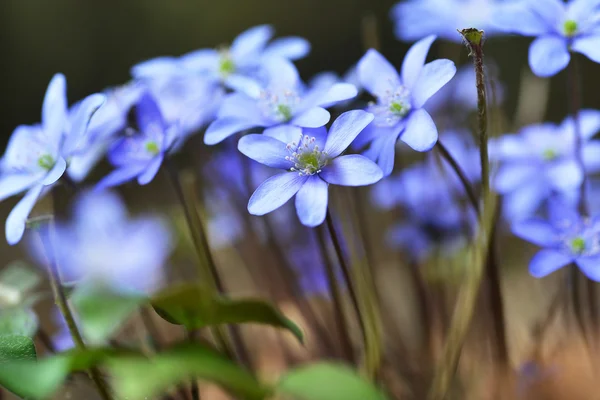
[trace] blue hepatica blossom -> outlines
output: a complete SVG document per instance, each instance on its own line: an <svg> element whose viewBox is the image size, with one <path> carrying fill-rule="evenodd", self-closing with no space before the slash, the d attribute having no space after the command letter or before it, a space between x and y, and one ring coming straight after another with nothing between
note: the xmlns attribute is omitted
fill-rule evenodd
<svg viewBox="0 0 600 400"><path fill-rule="evenodd" d="M428 99L452 79L456 72L456 67L452 61L443 59L424 64L431 45L436 38L435 36L428 36L412 46L405 57L400 75L395 69L380 53L372 49L368 51L358 63L358 74L363 87L376 98L376 102L369 106L368 110L376 116L373 122L360 136L357 145L371 144L369 151L365 154L379 164L386 176L391 173L394 165L395 145L398 138L417 151L428 151L434 146L438 138L438 132L435 124L428 112L423 108Z"/></svg>
<svg viewBox="0 0 600 400"><path fill-rule="evenodd" d="M382 179L382 173L377 165L362 155L348 155L340 156L361 131L374 119L372 114L359 110L344 113L334 121L328 134L325 128L307 129L297 137L296 141L286 144L277 139L268 136L257 134L248 135L239 140L238 147L241 152L253 160L274 168L287 170L268 179L259 186L249 200L248 209L251 214L264 215L282 206L296 194L296 210L302 224L313 227L321 224L325 219L328 201L328 183L346 186L359 186L372 184Z"/></svg>
<svg viewBox="0 0 600 400"><path fill-rule="evenodd" d="M136 178L140 185L145 185L153 180L160 168L168 152L178 138L178 125L167 125L153 97L146 93L140 98L135 107L137 123L140 130L139 132L134 131L114 143L108 154L109 161L117 168L100 181L97 186L98 190L118 185Z"/></svg>
<svg viewBox="0 0 600 400"><path fill-rule="evenodd" d="M529 268L531 275L537 278L543 277L571 263L575 263L587 277L595 281L600 281L600 219L581 217L574 208L561 202L553 202L549 203L549 220L535 218L521 221L513 224L513 233L517 236L543 248L530 261Z"/></svg>
<svg viewBox="0 0 600 400"><path fill-rule="evenodd" d="M300 79L297 69L291 62L280 58L273 58L265 66L267 82L264 86L257 81L248 81L242 91L231 94L225 99L218 113L218 118L208 127L203 141L209 145L213 145L238 132L251 128L265 127L264 134L286 141L292 138L297 138L301 133L302 128L315 128L323 126L329 122L330 114L325 108L356 96L357 90L353 85L345 83L334 83L330 85L319 85L307 88Z"/></svg>
<svg viewBox="0 0 600 400"><path fill-rule="evenodd" d="M407 0L399 3L392 8L391 17L395 24L395 34L402 41L415 41L432 34L439 35L442 39L460 43L462 40L456 29L471 28L483 29L488 36L499 33L493 23L493 17L504 5L502 0Z"/></svg>
<svg viewBox="0 0 600 400"><path fill-rule="evenodd" d="M567 194L575 190L581 185L584 175L578 165L575 155L575 132L573 120L570 116L559 125L548 123L531 125L524 128L516 135L505 135L490 143L490 156L501 163L493 182L496 191L505 196L504 214L511 220L528 217L534 214L539 207L552 193ZM579 115L582 139L583 159L587 173L600 171L600 141L589 139L600 130L600 111L592 110L582 110Z"/></svg>
<svg viewBox="0 0 600 400"><path fill-rule="evenodd" d="M524 0L510 5L497 14L495 18L497 26L506 31L536 37L529 48L529 63L532 70L536 75L543 77L553 76L568 65L571 57L569 52L576 52L581 53L595 62L600 62L600 2L596 0L572 0L566 3L561 0Z"/></svg>
<svg viewBox="0 0 600 400"><path fill-rule="evenodd" d="M240 34L232 43L230 47L224 47L220 49L202 49L191 52L178 58L172 57L160 57L143 62L133 67L132 74L136 79L152 78L193 73L198 74L212 82L219 83L223 82L227 86L234 89L248 78L254 78L262 66L275 56L289 60L295 60L304 57L310 50L310 45L305 39L297 37L286 37L277 39L269 43L274 34L273 28L269 25L261 25L249 29Z"/></svg>
<svg viewBox="0 0 600 400"><path fill-rule="evenodd" d="M78 197L74 207L72 220L68 223L56 222L55 233L51 237L58 263L61 267L61 273L65 281L80 284L92 282L106 285L117 291L130 291L147 293L157 289L163 279L162 269L172 249L170 230L161 218L154 216L141 216L135 219L129 218L124 204L117 195L108 191L99 192L87 191ZM31 241L32 254L39 260L46 260L43 247L39 245L39 241ZM40 234L45 235L47 231L41 229Z"/></svg>
<svg viewBox="0 0 600 400"><path fill-rule="evenodd" d="M27 191L25 195L13 209L6 220L5 232L8 243L13 245L20 241L24 233L27 219L36 202L56 182L61 178L66 170L74 148L86 131L88 123L92 115L105 102L105 95L94 94L84 99L77 108L77 112L70 117L67 109L66 88L66 78L61 74L56 74L47 88L42 108L42 122L38 125L17 127L10 138L6 151L0 162L0 200Z"/></svg>

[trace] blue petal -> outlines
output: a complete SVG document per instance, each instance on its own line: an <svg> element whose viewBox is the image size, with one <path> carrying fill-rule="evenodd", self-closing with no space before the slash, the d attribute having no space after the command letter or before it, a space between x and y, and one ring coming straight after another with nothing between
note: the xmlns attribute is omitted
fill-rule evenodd
<svg viewBox="0 0 600 400"><path fill-rule="evenodd" d="M52 184L61 178L64 173L66 169L67 164L65 158L59 157L56 161L54 166L48 173L40 182L42 184L47 186Z"/></svg>
<svg viewBox="0 0 600 400"><path fill-rule="evenodd" d="M64 146L63 155L68 156L75 151L77 146L87 133L88 126L92 117L95 113L106 101L106 96L98 93L86 97L78 105L72 120L72 124L68 135L65 141Z"/></svg>
<svg viewBox="0 0 600 400"><path fill-rule="evenodd" d="M504 194L509 193L525 185L533 179L537 179L540 172L539 168L534 165L529 165L521 163L514 164L506 164L500 167L493 180L494 189L499 193Z"/></svg>
<svg viewBox="0 0 600 400"><path fill-rule="evenodd" d="M575 261L578 266L585 275L590 279L596 282L600 282L600 254L595 256L590 256L577 258Z"/></svg>
<svg viewBox="0 0 600 400"><path fill-rule="evenodd" d="M383 97L386 95L386 91L391 90L400 83L400 79L396 70L380 53L371 48L359 61L357 65L357 69L361 85L374 96Z"/></svg>
<svg viewBox="0 0 600 400"><path fill-rule="evenodd" d="M567 199L553 197L549 199L547 204L548 216L551 223L556 229L565 230L579 225L582 223L582 219L577 210L576 204L571 204Z"/></svg>
<svg viewBox="0 0 600 400"><path fill-rule="evenodd" d="M542 250L534 256L530 262L529 269L531 275L536 278L541 278L569 264L574 259L556 250Z"/></svg>
<svg viewBox="0 0 600 400"><path fill-rule="evenodd" d="M268 77L269 87L272 87L282 89L294 90L300 82L300 78L297 70L293 63L287 60L279 58L270 58L265 66L265 69Z"/></svg>
<svg viewBox="0 0 600 400"><path fill-rule="evenodd" d="M255 215L264 215L280 207L284 204L299 191L302 186L307 180L308 176L301 176L297 173L293 172L286 172L274 176L263 182L256 190L249 199L248 208L249 213Z"/></svg>
<svg viewBox="0 0 600 400"><path fill-rule="evenodd" d="M295 202L297 214L302 224L309 227L315 227L323 223L326 216L328 200L328 184L314 174L307 180L298 192L296 196Z"/></svg>
<svg viewBox="0 0 600 400"><path fill-rule="evenodd" d="M17 194L22 192L29 188L39 181L43 176L38 174L32 174L18 173L12 174L4 173L0 178L0 201Z"/></svg>
<svg viewBox="0 0 600 400"><path fill-rule="evenodd" d="M230 117L226 117L224 118L220 118L212 122L206 130L204 138L204 143L208 145L214 145L219 143L228 137L244 130L256 127L258 125L253 121L244 120Z"/></svg>
<svg viewBox="0 0 600 400"><path fill-rule="evenodd" d="M324 150L327 139L328 134L327 133L327 129L323 126L324 127L312 128L306 128L302 129L303 135L308 136L315 139L314 143L319 149ZM296 139L292 140L296 142Z"/></svg>
<svg viewBox="0 0 600 400"><path fill-rule="evenodd" d="M155 136L154 132L158 130L162 132L166 131L166 124L157 102L152 95L148 93L144 93L137 102L135 108L137 123L140 129L140 131L151 137Z"/></svg>
<svg viewBox="0 0 600 400"><path fill-rule="evenodd" d="M570 55L568 51L566 39L556 36L543 36L534 40L531 45L529 51L529 64L532 70L537 76L544 77L549 77L554 75L565 68L568 64L570 60Z"/></svg>
<svg viewBox="0 0 600 400"><path fill-rule="evenodd" d="M556 163L546 170L548 177L553 187L560 191L567 191L581 185L584 177L583 172L575 160L564 160L564 161Z"/></svg>
<svg viewBox="0 0 600 400"><path fill-rule="evenodd" d="M181 71L177 59L173 57L168 57L159 57L144 61L133 66L130 71L132 76L138 79L163 77L175 74Z"/></svg>
<svg viewBox="0 0 600 400"><path fill-rule="evenodd" d="M262 135L276 139L286 144L298 141L302 135L302 128L295 126L286 124L282 125L278 125L264 130Z"/></svg>
<svg viewBox="0 0 600 400"><path fill-rule="evenodd" d="M329 112L323 108L319 107L313 107L302 113L294 118L291 122L291 124L302 127L311 128L317 128L323 126L329 122L330 116Z"/></svg>
<svg viewBox="0 0 600 400"><path fill-rule="evenodd" d="M319 100L318 105L325 107L330 107L340 102L348 100L353 98L357 96L358 91L355 85L348 83L334 83L329 89L325 95Z"/></svg>
<svg viewBox="0 0 600 400"><path fill-rule="evenodd" d="M353 110L341 114L333 123L330 129L324 149L330 157L335 157L345 151L352 142L358 135L374 118L373 114L360 110Z"/></svg>
<svg viewBox="0 0 600 400"><path fill-rule="evenodd" d="M559 236L553 226L548 223L547 221L539 219L531 219L517 222L512 225L512 231L514 235L541 247L549 247L554 245L559 241Z"/></svg>
<svg viewBox="0 0 600 400"><path fill-rule="evenodd" d="M410 89L415 85L422 71L428 53L432 44L437 38L435 35L430 35L414 43L406 54L403 62L401 71L402 83L405 86Z"/></svg>
<svg viewBox="0 0 600 400"><path fill-rule="evenodd" d="M456 73L456 66L451 60L434 60L421 68L421 72L412 88L412 102L414 107L419 108L423 106L427 100L437 92L453 78Z"/></svg>
<svg viewBox="0 0 600 400"><path fill-rule="evenodd" d="M254 99L259 99L262 89L261 85L254 79L242 75L236 74L231 74L225 81L225 85L229 88L237 92L242 93Z"/></svg>
<svg viewBox="0 0 600 400"><path fill-rule="evenodd" d="M274 35L273 28L269 25L258 25L260 26L253 27L243 32L235 38L231 45L230 50L231 55L234 60L239 63L245 62L244 58L256 56L263 50L267 42Z"/></svg>
<svg viewBox="0 0 600 400"><path fill-rule="evenodd" d="M582 149L582 154L586 172L589 173L595 173L600 171L600 141L596 140L585 143Z"/></svg>
<svg viewBox="0 0 600 400"><path fill-rule="evenodd" d="M583 109L585 110L580 110L578 114L581 133L582 139L591 139L594 135L600 131L600 111L591 109ZM568 119L573 119L569 117Z"/></svg>
<svg viewBox="0 0 600 400"><path fill-rule="evenodd" d="M600 63L600 35L592 35L588 36L584 36L579 38L576 38L571 46L571 50L581 53L596 63Z"/></svg>
<svg viewBox="0 0 600 400"><path fill-rule="evenodd" d="M94 189L98 191L104 190L110 187L117 186L122 184L133 179L143 173L146 167L146 164L136 164L114 170L101 180L98 183Z"/></svg>
<svg viewBox="0 0 600 400"><path fill-rule="evenodd" d="M493 20L494 27L504 32L516 33L521 35L530 36L537 36L552 32L552 27L540 14L536 13L527 6L527 2L515 2L517 3L503 5L498 8Z"/></svg>
<svg viewBox="0 0 600 400"><path fill-rule="evenodd" d="M209 72L217 73L221 56L217 50L213 49L199 49L185 54L179 58L182 67L196 72L211 73ZM215 74L214 78L218 78Z"/></svg>
<svg viewBox="0 0 600 400"><path fill-rule="evenodd" d="M303 38L299 37L283 37L275 40L270 43L265 50L264 55L266 57L279 57L291 60L295 60L303 58L310 52L311 48L310 42Z"/></svg>
<svg viewBox="0 0 600 400"><path fill-rule="evenodd" d="M286 169L290 169L294 164L284 158L290 155L285 143L277 139L260 134L250 134L241 138L238 143L238 149L241 153L258 162L273 168Z"/></svg>
<svg viewBox="0 0 600 400"><path fill-rule="evenodd" d="M57 143L63 135L66 128L67 118L66 81L65 76L59 73L53 77L48 86L44 99L42 109L42 124L46 135L52 138L53 143Z"/></svg>
<svg viewBox="0 0 600 400"><path fill-rule="evenodd" d="M165 156L161 154L152 159L149 165L146 167L145 171L140 174L137 178L139 185L145 185L152 181L158 172L161 166Z"/></svg>
<svg viewBox="0 0 600 400"><path fill-rule="evenodd" d="M321 178L328 183L345 186L363 186L372 184L379 181L383 178L383 173L377 164L365 157L360 155L347 155L336 158L320 172Z"/></svg>
<svg viewBox="0 0 600 400"><path fill-rule="evenodd" d="M262 120L260 117L261 113L256 100L242 93L233 93L226 96L219 108L218 114L218 118L231 117L250 121L254 121L259 125Z"/></svg>
<svg viewBox="0 0 600 400"><path fill-rule="evenodd" d="M377 159L377 163L383 172L384 176L388 176L392 173L395 161L396 143L401 132L402 131L397 132L386 136L373 142L373 146L379 146L379 154ZM380 143L376 143L376 141L380 141Z"/></svg>
<svg viewBox="0 0 600 400"><path fill-rule="evenodd" d="M5 228L5 233L7 241L10 245L16 245L21 239L25 230L28 217L41 194L44 185L40 185L33 186L12 210L7 218Z"/></svg>
<svg viewBox="0 0 600 400"><path fill-rule="evenodd" d="M503 212L505 216L508 220L518 220L530 217L534 214L542 202L549 195L549 190L546 183L542 180L532 181L529 185L521 187L504 197Z"/></svg>
<svg viewBox="0 0 600 400"><path fill-rule="evenodd" d="M419 109L410 113L406 122L406 127L400 138L404 142L414 149L414 150L422 152L431 150L437 141L438 137L438 132L434 122L430 115L423 109Z"/></svg>

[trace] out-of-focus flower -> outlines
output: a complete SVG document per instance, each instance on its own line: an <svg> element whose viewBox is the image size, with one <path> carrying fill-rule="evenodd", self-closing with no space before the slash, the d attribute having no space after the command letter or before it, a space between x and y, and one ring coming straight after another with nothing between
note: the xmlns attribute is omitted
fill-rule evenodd
<svg viewBox="0 0 600 400"><path fill-rule="evenodd" d="M249 213L256 215L264 215L280 207L296 194L296 210L302 224L313 227L321 224L325 219L328 201L328 183L346 186L362 186L378 182L382 177L382 172L372 161L360 155L350 155L340 156L361 131L374 119L372 114L359 110L344 113L334 121L328 135L325 128L307 129L293 142L287 144L269 136L257 134L248 135L239 140L238 147L241 152L253 160L274 168L285 169L287 172L273 176L261 184L250 198L248 205Z"/></svg>
<svg viewBox="0 0 600 400"><path fill-rule="evenodd" d="M323 126L329 122L330 114L325 108L356 96L357 90L353 85L344 83L336 83L325 86L321 85L307 88L301 81L295 66L289 61L278 58L272 58L265 66L268 78L266 86L262 86L256 81L249 80L239 92L228 95L219 109L218 118L208 127L203 141L209 145L213 145L238 132L251 128L262 127L266 128L264 134L286 142L298 137L301 133L302 128L315 128Z"/></svg>
<svg viewBox="0 0 600 400"><path fill-rule="evenodd" d="M152 96L146 93L138 101L135 108L139 132L134 132L118 140L110 149L108 155L110 162L117 168L97 184L97 190L119 185L135 178L141 186L150 182L156 175L167 153L178 138L178 125L169 126L164 120L159 108Z"/></svg>
<svg viewBox="0 0 600 400"><path fill-rule="evenodd" d="M434 146L438 138L438 132L435 124L428 112L423 108L427 100L451 80L457 69L452 61L443 59L424 64L431 45L436 38L435 36L428 36L412 46L405 57L400 75L395 69L380 53L372 49L368 51L358 63L358 73L363 87L377 98L377 102L369 106L367 110L376 115L373 123L363 131L357 140L358 146L371 143L369 151L364 154L378 163L387 177L393 170L396 142L398 138L417 151L428 151Z"/></svg>
<svg viewBox="0 0 600 400"><path fill-rule="evenodd" d="M537 278L543 277L571 263L575 263L587 277L595 281L600 281L600 223L600 219L583 217L578 214L575 208L560 202L549 202L549 220L534 218L514 223L512 229L513 233L519 237L543 248L530 261L529 268L531 275Z"/></svg>
<svg viewBox="0 0 600 400"><path fill-rule="evenodd" d="M526 0L512 3L494 15L495 24L499 29L523 35L536 37L529 48L529 63L532 70L536 75L543 77L553 76L568 65L571 57L570 52L576 52L581 53L595 62L600 62L600 3L596 0L571 0L566 3L561 0Z"/></svg>
<svg viewBox="0 0 600 400"><path fill-rule="evenodd" d="M158 288L163 277L162 268L167 260L172 248L170 231L162 219L154 216L146 216L133 219L129 218L124 204L118 196L108 191L99 192L89 191L79 196L74 207L73 218L69 223L56 223L55 235L49 235L64 281L80 284L87 282L106 285L112 289L119 291L149 292ZM39 261L47 259L44 246L40 246L40 241L31 241L32 255ZM40 235L47 235L48 231L41 227Z"/></svg>
<svg viewBox="0 0 600 400"><path fill-rule="evenodd" d="M579 187L583 180L583 173L577 163L575 151L575 126L572 118L568 117L559 125L548 123L531 125L524 128L517 134L505 135L490 143L490 156L501 163L493 181L495 190L506 196L503 211L510 220L532 216L543 201L553 193L565 194ZM600 111L592 110L582 110L579 114L582 139L583 158L587 173L600 170L600 141L590 140L593 135L600 130Z"/></svg>
<svg viewBox="0 0 600 400"><path fill-rule="evenodd" d="M46 92L42 108L42 123L38 125L17 127L10 138L6 151L0 162L0 200L27 191L27 193L13 209L7 218L5 230L8 243L14 245L20 241L25 230L26 221L38 198L60 179L67 168L74 144L85 134L89 120L93 114L105 101L105 95L94 94L82 100L75 114L70 119L67 111L66 82L64 75L58 73L52 79Z"/></svg>
<svg viewBox="0 0 600 400"><path fill-rule="evenodd" d="M58 328L58 331L52 336L51 340L54 347L57 352L64 352L74 348L75 346L71 335L66 322L64 318L57 307L52 311L51 318Z"/></svg>
<svg viewBox="0 0 600 400"><path fill-rule="evenodd" d="M493 17L504 4L499 0L407 0L399 3L392 8L391 17L395 24L395 34L402 41L415 41L432 34L437 35L446 40L457 42L461 42L461 38L456 29L475 28L485 31L487 36L494 35L499 32L492 22Z"/></svg>

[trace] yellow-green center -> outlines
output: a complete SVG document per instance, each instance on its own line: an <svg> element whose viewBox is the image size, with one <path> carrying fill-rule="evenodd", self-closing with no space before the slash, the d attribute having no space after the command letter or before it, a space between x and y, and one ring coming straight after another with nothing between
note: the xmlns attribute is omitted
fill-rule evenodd
<svg viewBox="0 0 600 400"><path fill-rule="evenodd" d="M234 72L235 70L235 65L233 61L229 58L228 57L224 57L220 59L219 69L220 73L224 75L228 75Z"/></svg>
<svg viewBox="0 0 600 400"><path fill-rule="evenodd" d="M572 37L577 32L578 26L577 22L573 20L568 20L564 23L563 28L564 34L568 37Z"/></svg>
<svg viewBox="0 0 600 400"><path fill-rule="evenodd" d="M394 114L402 116L406 114L407 108L402 103L396 102L392 102L389 107L390 112Z"/></svg>
<svg viewBox="0 0 600 400"><path fill-rule="evenodd" d="M299 154L297 159L299 164L310 173L314 173L320 170L322 166L319 163L319 158L315 152L305 152L300 154Z"/></svg>
<svg viewBox="0 0 600 400"><path fill-rule="evenodd" d="M277 112L282 116L285 121L289 121L292 117L292 113L291 108L287 105L283 104L279 104L278 106L277 104Z"/></svg>
<svg viewBox="0 0 600 400"><path fill-rule="evenodd" d="M145 143L145 150L153 155L157 155L160 151L160 150L157 143L154 141L149 141Z"/></svg>
<svg viewBox="0 0 600 400"><path fill-rule="evenodd" d="M551 149L550 148L545 150L544 151L542 155L542 156L545 161L550 161L554 160L558 157L558 153L555 151L557 150Z"/></svg>
<svg viewBox="0 0 600 400"><path fill-rule="evenodd" d="M571 240L570 246L573 253L580 254L586 249L586 244L584 239L580 237L578 237Z"/></svg>
<svg viewBox="0 0 600 400"><path fill-rule="evenodd" d="M48 154L45 154L38 158L38 165L44 169L48 170L48 171L52 169L55 165L55 161L52 156Z"/></svg>

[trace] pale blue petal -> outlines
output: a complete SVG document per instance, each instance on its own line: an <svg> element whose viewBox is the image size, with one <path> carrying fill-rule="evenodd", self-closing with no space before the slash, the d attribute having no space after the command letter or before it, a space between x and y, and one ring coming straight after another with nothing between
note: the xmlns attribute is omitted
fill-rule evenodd
<svg viewBox="0 0 600 400"><path fill-rule="evenodd" d="M586 36L575 38L571 46L571 50L581 53L596 63L600 63L600 35L589 35L591 36Z"/></svg>
<svg viewBox="0 0 600 400"><path fill-rule="evenodd" d="M238 150L246 156L260 163L273 168L284 169L289 169L293 166L292 162L285 159L286 156L290 156L290 152L286 149L286 143L274 138L260 134L250 134L241 138L238 143Z"/></svg>
<svg viewBox="0 0 600 400"><path fill-rule="evenodd" d="M329 112L323 108L319 107L313 107L302 113L291 120L291 124L301 127L312 128L317 128L323 126L329 122L330 116Z"/></svg>
<svg viewBox="0 0 600 400"><path fill-rule="evenodd" d="M353 110L342 114L333 122L328 135L324 150L328 153L330 157L335 157L345 151L358 135L374 118L373 114L360 110Z"/></svg>
<svg viewBox="0 0 600 400"><path fill-rule="evenodd" d="M340 102L348 100L353 98L357 96L358 92L357 88L353 84L347 83L334 83L329 89L322 99L319 100L318 105L327 108L332 106Z"/></svg>
<svg viewBox="0 0 600 400"><path fill-rule="evenodd" d="M596 282L600 282L600 254L595 256L579 257L575 261L578 266L585 275L590 279Z"/></svg>
<svg viewBox="0 0 600 400"><path fill-rule="evenodd" d="M181 66L187 69L198 72L217 72L221 56L217 50L213 49L200 49L188 53L180 57Z"/></svg>
<svg viewBox="0 0 600 400"><path fill-rule="evenodd" d="M252 121L259 123L262 119L260 117L261 113L256 100L242 93L233 93L226 96L219 108L218 113L218 118L230 117Z"/></svg>
<svg viewBox="0 0 600 400"><path fill-rule="evenodd" d="M40 184L32 187L12 210L7 218L5 226L5 234L9 245L15 245L20 241L25 231L26 226L26 222L41 193L44 186Z"/></svg>
<svg viewBox="0 0 600 400"><path fill-rule="evenodd" d="M309 227L315 227L323 223L326 216L328 200L328 184L316 175L312 175L302 186L296 196L295 202L297 214L302 224Z"/></svg>
<svg viewBox="0 0 600 400"><path fill-rule="evenodd" d="M92 117L105 102L106 100L106 96L98 93L89 96L82 100L78 105L72 120L72 124L63 146L63 155L68 157L75 151L78 144L83 140L87 132L88 126Z"/></svg>
<svg viewBox="0 0 600 400"><path fill-rule="evenodd" d="M574 259L556 250L541 250L531 259L529 266L529 271L532 276L536 278L541 278L569 264Z"/></svg>
<svg viewBox="0 0 600 400"><path fill-rule="evenodd" d="M249 213L255 215L264 215L280 207L284 204L299 191L308 178L307 176L301 176L295 172L286 172L274 176L263 182L256 190L249 199L248 208Z"/></svg>
<svg viewBox="0 0 600 400"><path fill-rule="evenodd" d="M286 124L282 125L278 125L264 130L262 135L276 139L286 144L294 142L298 143L299 140L302 135L302 128L295 126Z"/></svg>
<svg viewBox="0 0 600 400"><path fill-rule="evenodd" d="M117 186L122 184L133 179L143 173L146 168L146 164L136 164L114 170L101 180L98 183L94 189L98 191L104 190L110 187Z"/></svg>
<svg viewBox="0 0 600 400"><path fill-rule="evenodd" d="M135 105L135 110L137 123L140 130L142 132L148 136L152 137L156 136L156 131L164 132L166 125L158 104L154 98L150 93L144 93Z"/></svg>
<svg viewBox="0 0 600 400"><path fill-rule="evenodd" d="M376 50L370 49L359 61L357 65L357 69L361 85L370 93L375 96L382 97L386 96L386 91L393 90L400 82L399 76L395 68Z"/></svg>
<svg viewBox="0 0 600 400"><path fill-rule="evenodd" d="M262 91L261 85L254 79L237 74L231 74L225 81L225 85L229 88L237 92L242 93L254 99L258 99Z"/></svg>
<svg viewBox="0 0 600 400"><path fill-rule="evenodd" d="M582 223L582 219L577 210L577 207L575 203L571 203L567 199L561 198L551 197L547 203L548 216L551 223L556 229L567 230Z"/></svg>
<svg viewBox="0 0 600 400"><path fill-rule="evenodd" d="M66 170L67 164L65 158L59 157L56 161L52 169L48 173L40 182L43 185L47 186L52 184L59 180L62 176Z"/></svg>
<svg viewBox="0 0 600 400"><path fill-rule="evenodd" d="M500 167L494 177L493 182L494 189L499 193L504 194L509 193L525 185L533 179L538 179L539 168L534 165L530 165L522 163L518 163L516 164L507 164Z"/></svg>
<svg viewBox="0 0 600 400"><path fill-rule="evenodd" d="M158 57L137 64L132 67L130 72L133 77L138 79L151 78L158 78L173 75L181 71L177 62L178 60L173 57L166 57Z"/></svg>
<svg viewBox="0 0 600 400"><path fill-rule="evenodd" d="M565 68L568 64L570 60L570 55L567 47L567 43L564 38L557 36L543 36L534 40L531 45L529 51L529 64L534 74L540 77L549 77L554 75Z"/></svg>
<svg viewBox="0 0 600 400"><path fill-rule="evenodd" d="M259 26L253 27L243 32L234 39L229 50L233 59L238 63L249 61L245 58L257 56L264 48L266 44L273 35L274 33L273 28L269 25L261 25Z"/></svg>
<svg viewBox="0 0 600 400"><path fill-rule="evenodd" d="M503 5L497 9L493 19L494 26L501 31L520 34L526 36L537 36L549 33L554 29L541 15L537 14L527 6L527 2L515 2L512 4Z"/></svg>
<svg viewBox="0 0 600 400"><path fill-rule="evenodd" d="M299 37L283 37L275 40L270 43L265 50L264 55L266 57L273 57L271 56L279 57L291 60L295 60L303 58L310 52L311 48L310 42L303 38Z"/></svg>
<svg viewBox="0 0 600 400"><path fill-rule="evenodd" d="M591 109L583 109L585 110L580 110L578 114L581 133L582 138L587 139L591 138L600 131L600 111ZM569 117L568 119L573 119Z"/></svg>
<svg viewBox="0 0 600 400"><path fill-rule="evenodd" d="M306 128L302 129L303 135L308 136L315 139L314 143L321 151L323 148L324 150L328 135L326 127L322 126L317 128Z"/></svg>
<svg viewBox="0 0 600 400"><path fill-rule="evenodd" d="M24 191L32 186L40 180L44 176L39 174L31 174L19 173L11 174L7 173L0 176L0 201L12 196L20 193Z"/></svg>
<svg viewBox="0 0 600 400"><path fill-rule="evenodd" d="M388 176L392 173L395 161L396 144L398 137L402 131L397 131L399 132L387 135L381 139L377 139L374 141L372 146L379 147L379 154L377 159L377 163L383 172L384 176ZM381 143L375 143L379 141Z"/></svg>
<svg viewBox="0 0 600 400"><path fill-rule="evenodd" d="M583 155L583 159L585 167L586 173L595 173L600 171L600 140L594 140L584 144L582 151Z"/></svg>
<svg viewBox="0 0 600 400"><path fill-rule="evenodd" d="M581 185L584 177L583 172L575 160L564 160L563 162L556 163L546 170L551 183L554 188L560 191L567 191Z"/></svg>
<svg viewBox="0 0 600 400"><path fill-rule="evenodd" d="M287 60L279 58L270 58L265 66L265 69L268 77L269 87L280 89L294 90L300 82L300 78L297 70L293 63Z"/></svg>
<svg viewBox="0 0 600 400"><path fill-rule="evenodd" d="M456 67L453 61L441 59L430 62L423 66L420 74L415 82L411 92L413 101L412 101L414 108L419 108L423 106L429 98L437 92L453 78L456 73Z"/></svg>
<svg viewBox="0 0 600 400"><path fill-rule="evenodd" d="M42 123L45 134L49 136L56 143L58 143L65 130L68 116L67 109L66 86L66 77L62 74L58 73L53 77L48 86L44 99L42 109Z"/></svg>
<svg viewBox="0 0 600 400"><path fill-rule="evenodd" d="M207 145L214 145L219 143L228 137L244 130L256 127L257 125L254 121L250 121L231 117L227 117L223 118L220 118L212 122L206 130L204 138L204 143Z"/></svg>
<svg viewBox="0 0 600 400"><path fill-rule="evenodd" d="M506 218L513 221L531 217L535 213L542 202L549 194L549 190L546 184L543 180L532 181L529 185L523 186L504 197L503 212Z"/></svg>
<svg viewBox="0 0 600 400"><path fill-rule="evenodd" d="M522 135L508 134L490 141L489 149L490 157L496 160L527 159L531 157L532 151L521 136Z"/></svg>
<svg viewBox="0 0 600 400"><path fill-rule="evenodd" d="M158 172L161 166L165 156L161 154L153 158L152 160L146 168L137 178L139 185L145 185L152 181Z"/></svg>
<svg viewBox="0 0 600 400"><path fill-rule="evenodd" d="M406 126L404 131L400 137L400 139L416 151L422 152L431 150L437 141L438 137L438 132L434 122L430 115L423 109L419 109L410 113L406 122Z"/></svg>
<svg viewBox="0 0 600 400"><path fill-rule="evenodd" d="M404 86L410 89L417 83L425 62L428 53L432 44L437 39L436 35L430 35L413 44L407 53L403 62L401 71L402 83Z"/></svg>
<svg viewBox="0 0 600 400"><path fill-rule="evenodd" d="M383 173L377 164L365 157L360 155L348 155L334 158L319 174L324 181L333 184L345 186L363 186L372 184L377 182L383 178Z"/></svg>
<svg viewBox="0 0 600 400"><path fill-rule="evenodd" d="M515 236L541 247L548 247L556 245L559 242L560 238L553 226L548 223L547 221L539 219L528 219L530 220L518 221L512 225L512 231Z"/></svg>

